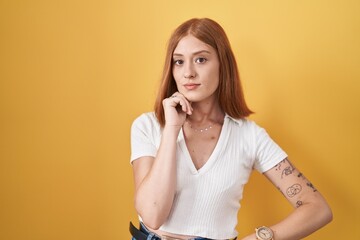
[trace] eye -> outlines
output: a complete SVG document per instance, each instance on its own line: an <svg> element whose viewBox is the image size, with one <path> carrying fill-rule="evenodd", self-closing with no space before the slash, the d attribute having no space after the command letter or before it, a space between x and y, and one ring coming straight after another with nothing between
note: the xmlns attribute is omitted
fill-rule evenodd
<svg viewBox="0 0 360 240"><path fill-rule="evenodd" d="M176 65L182 65L184 61L182 60L175 60L172 62Z"/></svg>
<svg viewBox="0 0 360 240"><path fill-rule="evenodd" d="M201 64L206 62L208 60L206 58L200 57L199 59L198 57L195 61L196 63L200 63Z"/></svg>

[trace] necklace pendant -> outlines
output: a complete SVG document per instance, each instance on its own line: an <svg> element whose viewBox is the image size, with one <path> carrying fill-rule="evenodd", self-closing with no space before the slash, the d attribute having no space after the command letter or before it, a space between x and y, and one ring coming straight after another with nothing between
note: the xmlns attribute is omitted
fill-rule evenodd
<svg viewBox="0 0 360 240"><path fill-rule="evenodd" d="M194 128L188 121L186 121L189 125L191 129L192 129L196 132L198 132L202 133L211 129L212 129L212 125L209 126L201 129Z"/></svg>

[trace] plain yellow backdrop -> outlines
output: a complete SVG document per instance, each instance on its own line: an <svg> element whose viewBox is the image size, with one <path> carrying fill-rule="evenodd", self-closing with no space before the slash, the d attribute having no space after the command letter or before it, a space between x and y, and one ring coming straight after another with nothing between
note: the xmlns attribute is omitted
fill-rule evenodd
<svg viewBox="0 0 360 240"><path fill-rule="evenodd" d="M128 224L130 220L138 222L133 205L133 182L130 158L129 132L132 121L141 113L152 110L164 59L166 42L176 26L191 17L209 17L219 22L226 31L236 55L248 104L257 113L251 117L267 129L271 136L285 149L296 166L305 174L327 199L335 213L333 222L307 239L360 239L359 226L360 190L359 186L360 134L360 1L312 0L299 1L241 0L215 1L209 0L187 1L118 1L114 0L18 1L0 0L0 239L9 240L99 240L130 239ZM256 226L274 224L292 211L290 205L267 180L258 173L254 173L245 189L245 195L239 215L238 229L241 237L252 232Z"/></svg>

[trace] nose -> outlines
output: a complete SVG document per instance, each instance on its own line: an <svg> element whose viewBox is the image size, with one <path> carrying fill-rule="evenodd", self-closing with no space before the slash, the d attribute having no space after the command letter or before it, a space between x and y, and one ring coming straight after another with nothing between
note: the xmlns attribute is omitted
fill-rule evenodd
<svg viewBox="0 0 360 240"><path fill-rule="evenodd" d="M184 69L184 78L191 79L191 78L195 78L196 76L196 72L193 65L190 63L186 64L184 65L186 65Z"/></svg>

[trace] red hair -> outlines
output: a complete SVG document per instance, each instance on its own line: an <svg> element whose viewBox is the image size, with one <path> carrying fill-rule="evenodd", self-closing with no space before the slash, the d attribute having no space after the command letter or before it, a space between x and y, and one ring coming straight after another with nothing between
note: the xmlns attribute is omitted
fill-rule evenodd
<svg viewBox="0 0 360 240"><path fill-rule="evenodd" d="M231 49L230 43L223 28L216 22L207 18L200 18L202 19L193 18L180 25L173 33L168 43L165 61L160 88L155 104L155 114L161 126L165 126L165 119L164 110L161 102L166 98L170 97L173 93L177 91L177 87L172 73L173 63L172 59L174 50L181 39L188 35L192 35L215 49L218 55L219 61L220 62L219 85L217 91L219 104L222 110L230 116L237 119L247 117L253 112L247 107L241 85L236 61L233 53Z"/></svg>

